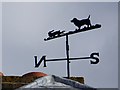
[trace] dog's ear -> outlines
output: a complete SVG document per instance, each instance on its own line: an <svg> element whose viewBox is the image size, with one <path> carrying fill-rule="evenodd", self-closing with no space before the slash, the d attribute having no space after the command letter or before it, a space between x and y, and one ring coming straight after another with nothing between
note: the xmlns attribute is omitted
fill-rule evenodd
<svg viewBox="0 0 120 90"><path fill-rule="evenodd" d="M70 21L73 22L77 20L77 18L74 18Z"/></svg>

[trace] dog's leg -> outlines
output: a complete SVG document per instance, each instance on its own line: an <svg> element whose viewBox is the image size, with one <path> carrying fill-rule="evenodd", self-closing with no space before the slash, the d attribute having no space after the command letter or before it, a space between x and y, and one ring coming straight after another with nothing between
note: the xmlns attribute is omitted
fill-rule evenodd
<svg viewBox="0 0 120 90"><path fill-rule="evenodd" d="M90 28L92 26L91 23L91 21L89 21L90 23Z"/></svg>
<svg viewBox="0 0 120 90"><path fill-rule="evenodd" d="M78 30L80 30L81 26L79 26Z"/></svg>

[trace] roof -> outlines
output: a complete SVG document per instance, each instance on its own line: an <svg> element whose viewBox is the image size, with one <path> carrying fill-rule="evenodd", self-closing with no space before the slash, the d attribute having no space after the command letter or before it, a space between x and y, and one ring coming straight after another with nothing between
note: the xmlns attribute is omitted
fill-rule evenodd
<svg viewBox="0 0 120 90"><path fill-rule="evenodd" d="M30 72L25 74L21 77L41 77L46 76L48 75L42 72Z"/></svg>
<svg viewBox="0 0 120 90"><path fill-rule="evenodd" d="M16 90L23 90L27 88L31 89L29 88L33 89L31 88L35 89L33 88L37 89L35 88L40 89L38 88L48 90L50 90L48 89L53 90L53 89L56 90L60 89L69 90L97 90L87 85L83 84L80 83L72 80L60 77L53 75L49 75L51 76L45 76L41 78L37 79L33 82L27 85L23 86Z"/></svg>
<svg viewBox="0 0 120 90"><path fill-rule="evenodd" d="M5 75L1 72L0 71L0 76L4 76Z"/></svg>

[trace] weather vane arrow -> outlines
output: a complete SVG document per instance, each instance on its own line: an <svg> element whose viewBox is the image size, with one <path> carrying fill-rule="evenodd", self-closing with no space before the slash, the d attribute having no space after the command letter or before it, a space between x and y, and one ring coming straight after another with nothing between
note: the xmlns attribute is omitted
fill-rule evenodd
<svg viewBox="0 0 120 90"><path fill-rule="evenodd" d="M67 76L69 79L70 75L70 69L69 67L70 61L81 60L90 60L90 64L98 64L99 62L99 54L98 52L92 53L91 53L89 57L72 58L69 57L69 49L68 36L74 34L82 32L88 31L102 27L101 26L100 24L92 25L91 26L90 15L89 15L87 19L78 20L77 18L74 18L70 21L73 23L75 23L73 24L79 28L77 29L76 29L73 31L65 32L64 30L62 31L58 30L56 31L52 30L48 32L48 36L50 37L43 39L46 41L51 40L65 36L66 36L66 56L67 56L66 58L56 59L46 59L46 56L42 56L42 57L39 61L39 63L37 57L38 56L34 56L35 60L35 68L37 68L42 64L40 63L44 62L44 67L47 67L46 62L61 61L65 61L66 59L67 63ZM85 26L82 28L80 27Z"/></svg>

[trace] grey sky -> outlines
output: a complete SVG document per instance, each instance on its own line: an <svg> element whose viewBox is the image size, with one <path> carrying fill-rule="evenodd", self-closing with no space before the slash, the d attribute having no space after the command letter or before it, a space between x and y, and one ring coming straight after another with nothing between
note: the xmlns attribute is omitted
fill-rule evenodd
<svg viewBox="0 0 120 90"><path fill-rule="evenodd" d="M2 3L0 3L0 43L1 41L0 48L0 71L2 71Z"/></svg>
<svg viewBox="0 0 120 90"><path fill-rule="evenodd" d="M47 55L47 58L59 58L66 57L65 48L65 37L46 42L45 43L44 38L47 38L47 32L52 29L59 30L65 30L66 32L70 30L74 30L76 28L70 21L74 16L80 19L87 18L90 13L91 19L92 24L100 23L102 26L102 28L91 31L70 36L69 38L70 44L70 57L74 57L89 56L91 52L100 52L100 63L96 65L90 65L89 61L77 61L71 62L71 76L84 76L86 84L95 87L118 87L118 22L117 24L118 18L118 10L117 3L89 3L3 3L2 10L2 22L3 26L2 37L2 49L3 71L5 75L22 75L25 73L32 71L38 71L43 72L49 74L53 74L61 76L66 76L66 62L57 62L47 63L47 68L43 68L41 65L38 69L34 68L34 55L37 55L40 59L42 55Z"/></svg>

